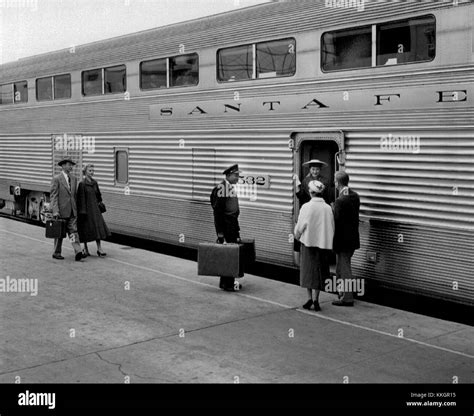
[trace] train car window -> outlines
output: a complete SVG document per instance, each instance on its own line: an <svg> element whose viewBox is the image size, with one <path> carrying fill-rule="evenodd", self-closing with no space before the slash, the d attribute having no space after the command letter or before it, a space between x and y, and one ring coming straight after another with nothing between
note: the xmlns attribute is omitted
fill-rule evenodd
<svg viewBox="0 0 474 416"><path fill-rule="evenodd" d="M46 101L53 100L53 82L52 77L46 77L44 78L40 78L36 80L36 99L39 101Z"/></svg>
<svg viewBox="0 0 474 416"><path fill-rule="evenodd" d="M102 69L93 69L95 70L82 71L82 93L84 96L101 95L102 93Z"/></svg>
<svg viewBox="0 0 474 416"><path fill-rule="evenodd" d="M115 182L118 184L128 184L128 150L115 150Z"/></svg>
<svg viewBox="0 0 474 416"><path fill-rule="evenodd" d="M323 71L330 71L368 67L372 67L372 26L367 26L353 29L348 29L324 33L322 37L322 43L321 47L322 55L322 67Z"/></svg>
<svg viewBox="0 0 474 416"><path fill-rule="evenodd" d="M423 16L423 17L393 22L377 25L377 65L392 65L433 60L435 56L436 45L435 34L435 16Z"/></svg>
<svg viewBox="0 0 474 416"><path fill-rule="evenodd" d="M0 103L1 105L6 104L12 104L13 102L13 88L12 84L3 84L5 85L0 85Z"/></svg>
<svg viewBox="0 0 474 416"><path fill-rule="evenodd" d="M28 102L28 86L27 81L23 81L19 82L15 82L13 85L14 87L14 99L15 103L24 103Z"/></svg>
<svg viewBox="0 0 474 416"><path fill-rule="evenodd" d="M104 88L105 94L109 94L122 93L126 91L126 69L125 65L118 65L120 66L109 67L104 69Z"/></svg>
<svg viewBox="0 0 474 416"><path fill-rule="evenodd" d="M54 76L54 99L67 99L71 98L71 75L69 74Z"/></svg>
<svg viewBox="0 0 474 416"><path fill-rule="evenodd" d="M296 43L295 39L285 39L276 41L258 43L256 47L257 78L261 78L291 76L295 74L296 68Z"/></svg>
<svg viewBox="0 0 474 416"><path fill-rule="evenodd" d="M198 56L197 54L192 54L188 55L183 55L169 58L169 65L170 85L171 87L182 86L188 86L197 85L199 81Z"/></svg>
<svg viewBox="0 0 474 416"><path fill-rule="evenodd" d="M253 45L246 45L230 48L222 49L217 52L218 78L219 81L228 81L247 80L253 78Z"/></svg>
<svg viewBox="0 0 474 416"><path fill-rule="evenodd" d="M167 88L167 58L164 59L159 59L148 61L141 62L140 67L140 89L148 89Z"/></svg>

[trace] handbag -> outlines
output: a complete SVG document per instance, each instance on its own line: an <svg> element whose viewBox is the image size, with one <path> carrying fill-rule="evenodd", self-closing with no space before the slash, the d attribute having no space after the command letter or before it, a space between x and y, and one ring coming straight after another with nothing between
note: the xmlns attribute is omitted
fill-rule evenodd
<svg viewBox="0 0 474 416"><path fill-rule="evenodd" d="M94 187L97 199L99 200L98 205L99 210L101 213L105 213L106 211L106 207L104 203L102 201L101 195L99 190L98 187L97 183L93 184L95 185Z"/></svg>
<svg viewBox="0 0 474 416"><path fill-rule="evenodd" d="M104 203L102 202L98 202L98 206L101 213L107 212L106 211L106 207Z"/></svg>
<svg viewBox="0 0 474 416"><path fill-rule="evenodd" d="M45 226L45 237L48 238L65 238L67 233L67 230L66 221L62 219L54 219L50 220L47 220Z"/></svg>

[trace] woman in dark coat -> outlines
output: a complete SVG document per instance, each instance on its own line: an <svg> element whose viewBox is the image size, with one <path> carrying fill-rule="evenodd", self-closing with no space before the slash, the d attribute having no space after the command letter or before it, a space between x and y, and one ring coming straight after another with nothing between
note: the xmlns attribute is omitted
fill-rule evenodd
<svg viewBox="0 0 474 416"><path fill-rule="evenodd" d="M78 226L78 231L80 242L84 244L83 256L89 256L90 254L86 243L95 240L97 245L97 256L102 257L107 254L101 249L101 240L104 240L111 235L111 234L102 216L99 206L102 199L98 184L92 177L94 173L94 165L88 163L83 169L84 179L79 184L77 192Z"/></svg>

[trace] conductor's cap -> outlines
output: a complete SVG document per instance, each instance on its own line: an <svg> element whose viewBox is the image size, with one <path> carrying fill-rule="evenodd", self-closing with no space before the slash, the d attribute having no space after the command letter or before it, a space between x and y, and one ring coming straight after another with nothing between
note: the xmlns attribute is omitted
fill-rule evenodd
<svg viewBox="0 0 474 416"><path fill-rule="evenodd" d="M239 173L242 171L240 170L239 169L238 164L235 164L223 171L224 176L225 175L229 175L235 173Z"/></svg>

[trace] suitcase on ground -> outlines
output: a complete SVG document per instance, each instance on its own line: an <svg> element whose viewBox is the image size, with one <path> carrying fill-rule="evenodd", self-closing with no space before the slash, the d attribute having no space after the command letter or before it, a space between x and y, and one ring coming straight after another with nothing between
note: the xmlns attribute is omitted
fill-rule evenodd
<svg viewBox="0 0 474 416"><path fill-rule="evenodd" d="M256 258L255 247L255 239L248 239L242 238L240 244L240 270L239 274L241 278L248 269L254 263Z"/></svg>
<svg viewBox="0 0 474 416"><path fill-rule="evenodd" d="M46 221L45 232L46 239L47 238L65 238L66 236L66 221L64 220L59 219L55 220L50 220Z"/></svg>
<svg viewBox="0 0 474 416"><path fill-rule="evenodd" d="M200 243L198 247L198 275L222 276L235 278L241 276L241 261L240 259L241 245L237 244Z"/></svg>

